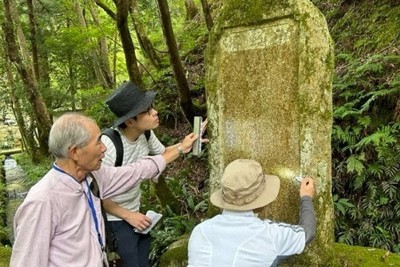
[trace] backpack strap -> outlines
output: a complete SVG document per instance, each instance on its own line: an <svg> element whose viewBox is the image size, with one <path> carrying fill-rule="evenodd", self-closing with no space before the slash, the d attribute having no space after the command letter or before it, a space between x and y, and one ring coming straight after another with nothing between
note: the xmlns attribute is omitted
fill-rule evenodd
<svg viewBox="0 0 400 267"><path fill-rule="evenodd" d="M116 149L116 160L114 166L120 166L122 165L123 155L123 146L120 134L119 133L117 130L111 128L107 128L103 130L102 133L103 134L109 137L112 141Z"/></svg>
<svg viewBox="0 0 400 267"><path fill-rule="evenodd" d="M114 129L110 128L105 128L101 133L109 137L112 141L116 149L116 160L114 166L120 166L122 165L123 155L123 146L122 142L121 137L118 131ZM146 137L146 141L149 141L151 135L151 131L150 130L146 130L144 133L145 137Z"/></svg>

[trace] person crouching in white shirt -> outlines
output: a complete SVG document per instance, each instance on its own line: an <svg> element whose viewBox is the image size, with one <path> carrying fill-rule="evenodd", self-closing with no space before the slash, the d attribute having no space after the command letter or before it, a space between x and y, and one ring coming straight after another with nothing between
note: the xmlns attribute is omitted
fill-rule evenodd
<svg viewBox="0 0 400 267"><path fill-rule="evenodd" d="M189 240L188 251L188 267L208 267L212 266L225 267L241 267L276 266L281 258L295 254L300 254L308 243L316 236L316 220L312 200L315 192L313 178L305 177L302 181L300 187L300 216L299 225L295 225L259 219L255 214L254 210L264 207L276 199L280 186L280 181L277 176L265 175L259 163L249 159L238 159L229 164L225 169L221 181L221 188L212 194L210 198L212 204L223 209L222 213L197 225L192 232Z"/></svg>

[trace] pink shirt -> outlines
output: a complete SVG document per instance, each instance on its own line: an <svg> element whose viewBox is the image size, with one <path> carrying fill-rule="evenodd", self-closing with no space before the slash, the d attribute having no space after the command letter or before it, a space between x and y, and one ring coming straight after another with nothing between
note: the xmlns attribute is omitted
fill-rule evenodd
<svg viewBox="0 0 400 267"><path fill-rule="evenodd" d="M32 187L24 201L18 209L14 219L14 229L15 241L13 246L10 267L38 267L55 266L64 267L68 266L79 267L102 267L102 252L94 222L88 202L86 181L79 183L68 175L52 168L37 184ZM165 168L166 164L162 156L154 156L117 168L104 165L97 171L92 172L99 186L101 198L110 198L133 187L137 182L149 178L157 178ZM104 241L104 225L101 212L100 200L92 194L97 218L100 225L101 235ZM90 185L91 178L87 178Z"/></svg>

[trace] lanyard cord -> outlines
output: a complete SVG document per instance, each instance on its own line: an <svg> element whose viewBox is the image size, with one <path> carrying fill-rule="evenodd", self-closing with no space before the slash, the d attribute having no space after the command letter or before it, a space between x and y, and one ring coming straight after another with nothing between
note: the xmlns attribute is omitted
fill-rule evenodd
<svg viewBox="0 0 400 267"><path fill-rule="evenodd" d="M104 251L104 247L103 240L101 236L101 234L99 230L99 223L97 218L93 200L89 184L86 178L85 177L85 181L87 186L87 192L85 192L87 197L88 202L94 222L96 231L98 236L98 240L101 247L102 251ZM67 175L73 179L77 182L75 178L70 175L63 170L61 169L53 163L52 166L52 168L58 171Z"/></svg>
<svg viewBox="0 0 400 267"><path fill-rule="evenodd" d="M87 187L88 203L91 210L92 215L94 220L96 230L98 235L98 239L101 246L102 250L104 250L104 246L103 242L99 229L99 223L96 214L93 200L89 184L86 178L85 179L85 180Z"/></svg>

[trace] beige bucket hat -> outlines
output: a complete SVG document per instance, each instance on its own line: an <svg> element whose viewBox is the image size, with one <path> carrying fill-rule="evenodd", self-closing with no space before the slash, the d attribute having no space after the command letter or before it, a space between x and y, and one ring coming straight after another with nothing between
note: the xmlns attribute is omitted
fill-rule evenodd
<svg viewBox="0 0 400 267"><path fill-rule="evenodd" d="M280 186L280 179L276 176L263 174L261 165L256 161L248 159L237 159L229 164L225 169L221 181L220 186L221 188L212 194L210 198L211 203L216 206L224 209L237 210L251 210L265 206L275 200L278 194Z"/></svg>

